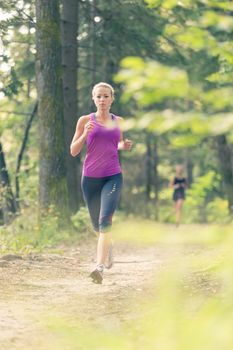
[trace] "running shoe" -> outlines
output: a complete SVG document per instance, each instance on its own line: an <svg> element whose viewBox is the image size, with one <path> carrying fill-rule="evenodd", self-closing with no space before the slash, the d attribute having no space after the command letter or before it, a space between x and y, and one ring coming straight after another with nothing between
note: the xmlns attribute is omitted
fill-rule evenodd
<svg viewBox="0 0 233 350"><path fill-rule="evenodd" d="M93 270L89 276L92 280L92 282L98 284L102 284L103 278L103 271L101 271L96 268L97 269Z"/></svg>
<svg viewBox="0 0 233 350"><path fill-rule="evenodd" d="M109 251L107 259L107 264L106 262L105 266L107 269L111 269L114 264L113 248L113 245L112 242L109 248Z"/></svg>

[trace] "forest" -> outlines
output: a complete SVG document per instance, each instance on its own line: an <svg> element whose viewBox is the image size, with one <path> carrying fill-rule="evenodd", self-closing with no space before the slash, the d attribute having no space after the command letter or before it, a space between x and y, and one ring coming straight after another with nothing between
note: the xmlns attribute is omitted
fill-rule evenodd
<svg viewBox="0 0 233 350"><path fill-rule="evenodd" d="M74 214L83 206L80 184L82 158L72 159L69 152L69 145L73 136L78 118L93 111L94 107L91 98L91 89L96 82L105 81L116 86L116 100L112 109L127 120L125 134L135 142L132 152L121 157L125 175L125 185L120 208L126 214L133 214L158 220L162 222L173 222L174 218L169 181L173 177L176 164L184 164L189 185L184 217L185 223L200 222L228 222L232 216L233 197L232 122L232 65L231 40L233 21L231 17L231 6L228 2L202 1L193 2L184 1L176 7L176 1L167 1L162 8L159 1L148 1L148 5L142 1L77 1L61 4L63 12L51 13L55 28L44 25L36 37L36 5L39 17L45 2L35 4L30 1L2 2L3 19L1 24L1 220L3 224L25 207L33 208L55 206L58 211ZM38 61L44 61L51 67L46 73L48 86L40 87L40 67L35 74ZM62 167L51 170L59 161ZM38 47L44 43L44 49L36 48L36 39ZM48 104L48 94L52 95ZM38 84L38 94L36 88L36 80Z"/></svg>
<svg viewBox="0 0 233 350"><path fill-rule="evenodd" d="M85 151L75 158L70 155L70 144L80 117L96 111L91 96L93 86L99 82L109 83L115 88L115 98L112 108L113 113L124 118L124 137L133 140L132 152L119 152L123 171L124 185L115 221L120 233L114 232L124 255L127 244L132 244L137 255L139 247L158 246L153 254L162 258L173 253L172 244L177 257L177 272L173 270L176 263L169 264L168 272L152 290L157 295L155 303L148 301L148 305L142 305L138 292L144 289L144 284L135 287L132 299L140 304L139 316L131 312L128 320L125 312L123 326L115 321L114 306L111 317L112 327L94 331L93 340L82 330L77 335L72 326L74 319L69 315L69 320L46 320L53 331L52 343L57 332L63 334L65 345L56 343L55 349L139 349L145 340L149 349L178 350L215 349L222 342L222 350L232 349L233 339L221 326L212 342L206 338L209 322L215 318L229 330L232 325L232 256L228 250L232 243L233 189L233 2L222 0L6 0L0 1L0 255L12 257L12 263L0 258L0 269L6 274L5 263L13 275L16 268L20 277L27 259L44 259L59 264L58 254L68 254L73 259L70 248L73 244L79 251L84 243L92 246L94 239L89 217L83 198L80 184ZM182 165L187 179L186 199L182 211L182 224L178 231L175 227L175 213L170 182L174 178L177 165ZM193 324L197 337L192 345L188 340L192 330L188 325L182 335L181 325L195 313ZM117 290L116 298L122 301L121 310L127 308L130 292L123 298L121 288ZM156 340L148 318L152 317L154 326L161 323L161 329ZM101 327L105 315L94 304ZM1 277L3 292L9 288L8 277ZM85 304L85 285L80 285L80 299ZM137 326L145 333L146 340L137 336ZM106 285L106 308L112 303ZM176 310L176 305L184 300L185 310ZM81 318L86 314L81 301L79 307ZM31 349L32 343L21 343L23 349ZM187 270L183 271L183 259L187 259ZM146 273L151 269L145 266L140 273ZM175 293L174 302L165 303ZM46 349L41 342L35 349ZM195 295L193 305L190 299L190 294ZM198 316L202 323L203 329L199 328ZM136 317L140 318L140 324L135 324ZM169 243L171 251L163 247ZM91 299L96 296L89 289ZM79 338L84 342L78 348ZM183 289L188 290L184 298ZM105 346L100 345L104 338ZM3 342L9 350L9 344Z"/></svg>

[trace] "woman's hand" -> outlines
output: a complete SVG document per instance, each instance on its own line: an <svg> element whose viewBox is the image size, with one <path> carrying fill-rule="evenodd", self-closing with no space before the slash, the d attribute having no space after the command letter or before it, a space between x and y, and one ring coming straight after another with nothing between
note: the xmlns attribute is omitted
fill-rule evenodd
<svg viewBox="0 0 233 350"><path fill-rule="evenodd" d="M179 189L180 188L180 184L177 184L173 185L174 189Z"/></svg>
<svg viewBox="0 0 233 350"><path fill-rule="evenodd" d="M126 150L130 151L132 148L133 143L132 140L126 139L122 142L124 142L123 145L124 143L123 149Z"/></svg>
<svg viewBox="0 0 233 350"><path fill-rule="evenodd" d="M132 140L126 139L124 140L123 140L119 143L118 148L120 150L125 150L130 151L132 148L133 143Z"/></svg>
<svg viewBox="0 0 233 350"><path fill-rule="evenodd" d="M84 127L83 134L85 137L88 136L93 129L94 128L94 124L92 120L90 119L85 125Z"/></svg>

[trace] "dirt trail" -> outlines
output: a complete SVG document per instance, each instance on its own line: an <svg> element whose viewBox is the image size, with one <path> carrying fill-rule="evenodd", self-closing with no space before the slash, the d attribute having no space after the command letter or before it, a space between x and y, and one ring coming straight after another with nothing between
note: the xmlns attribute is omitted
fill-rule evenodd
<svg viewBox="0 0 233 350"><path fill-rule="evenodd" d="M94 265L93 257L95 251L94 242L84 243L82 247L63 248L62 254L37 254L10 261L2 262L0 269L0 350L25 349L48 349L48 333L43 323L47 316L59 317L72 323L78 320L87 321L96 324L116 328L132 316L132 306L130 301L135 297L145 295L144 292L148 292L152 275L160 271L167 263L171 252L168 246L159 245L142 248L121 243L116 246L116 262L113 268L105 273L104 283L100 285L93 284L87 276Z"/></svg>

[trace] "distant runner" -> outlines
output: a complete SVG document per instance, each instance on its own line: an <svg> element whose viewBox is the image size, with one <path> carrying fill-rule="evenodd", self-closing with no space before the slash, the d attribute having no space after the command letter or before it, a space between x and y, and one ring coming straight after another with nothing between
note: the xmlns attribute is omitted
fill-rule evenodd
<svg viewBox="0 0 233 350"><path fill-rule="evenodd" d="M173 199L175 207L176 223L177 227L180 225L182 209L185 198L185 190L187 187L187 179L183 175L184 170L182 165L177 165L176 168L176 175L172 180L169 185L174 189L173 194Z"/></svg>

